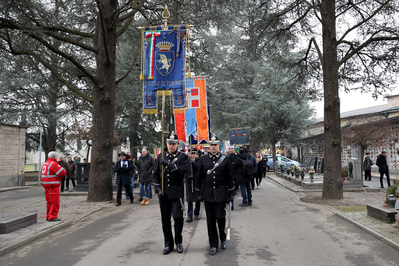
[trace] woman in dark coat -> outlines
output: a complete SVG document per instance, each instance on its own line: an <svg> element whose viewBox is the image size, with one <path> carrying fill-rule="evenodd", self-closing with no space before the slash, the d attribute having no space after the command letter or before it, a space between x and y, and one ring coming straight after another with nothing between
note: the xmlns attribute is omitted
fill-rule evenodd
<svg viewBox="0 0 399 266"><path fill-rule="evenodd" d="M120 160L116 163L115 167L115 171L117 174L116 183L118 186L116 204L116 206L120 206L121 202L122 186L124 186L124 187L127 192L130 199L130 202L132 205L133 201L133 196L132 192L130 188L131 181L130 177L129 172L133 170L133 167L132 162L126 159L127 157L125 152L122 152L118 155L120 156Z"/></svg>
<svg viewBox="0 0 399 266"><path fill-rule="evenodd" d="M197 151L194 147L194 149L192 149L191 153L189 152L189 162L187 167L187 171L184 176L185 180L186 194L186 199L188 203L188 209L187 214L188 218L187 218L186 222L189 223L193 221L193 212L194 214L194 219L199 220L200 205L200 201L197 201L197 198L195 194L194 181L194 174L198 169L198 167L199 159L197 155ZM193 204L195 201L195 208L193 211Z"/></svg>
<svg viewBox="0 0 399 266"><path fill-rule="evenodd" d="M263 169L265 169L265 161L262 156L258 153L256 153L255 157L257 164L257 170L255 174L256 182L258 190L261 186L261 182L263 177L264 172Z"/></svg>

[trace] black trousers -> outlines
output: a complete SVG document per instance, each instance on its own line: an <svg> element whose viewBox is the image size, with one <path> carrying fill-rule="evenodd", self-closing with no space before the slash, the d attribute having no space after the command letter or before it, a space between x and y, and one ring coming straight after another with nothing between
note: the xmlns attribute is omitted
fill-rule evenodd
<svg viewBox="0 0 399 266"><path fill-rule="evenodd" d="M365 170L365 180L367 180L371 181L371 170Z"/></svg>
<svg viewBox="0 0 399 266"><path fill-rule="evenodd" d="M73 181L72 182L73 188L77 187L76 186L75 182L75 178L71 178L67 177L66 180L66 188L69 189L69 180Z"/></svg>
<svg viewBox="0 0 399 266"><path fill-rule="evenodd" d="M133 196L132 192L130 188L130 184L122 185L122 183L121 181L118 185L117 196L116 202L119 203L121 203L122 193L122 186L124 187L127 192L130 199L131 201L133 198Z"/></svg>
<svg viewBox="0 0 399 266"><path fill-rule="evenodd" d="M65 178L66 180L65 175L63 178L62 176L61 183L61 192L64 192L65 184Z"/></svg>
<svg viewBox="0 0 399 266"><path fill-rule="evenodd" d="M254 190L255 184L255 178L253 174L251 177L251 186L252 190Z"/></svg>
<svg viewBox="0 0 399 266"><path fill-rule="evenodd" d="M210 247L218 248L219 241L225 241L226 239L225 227L226 223L226 203L204 202L207 220L208 235Z"/></svg>
<svg viewBox="0 0 399 266"><path fill-rule="evenodd" d="M164 236L164 241L165 247L170 247L171 249L174 247L174 243L177 244L181 244L183 239L182 236L183 225L184 221L183 216L183 211L180 199L174 200L170 200L166 194L159 198L159 202L161 214L162 227ZM171 222L171 216L174 220L174 225L175 239L173 239L172 229Z"/></svg>

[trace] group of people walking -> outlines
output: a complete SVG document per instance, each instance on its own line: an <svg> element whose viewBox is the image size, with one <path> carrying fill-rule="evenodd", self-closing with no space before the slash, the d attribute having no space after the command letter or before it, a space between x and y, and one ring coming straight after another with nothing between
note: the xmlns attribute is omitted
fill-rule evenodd
<svg viewBox="0 0 399 266"><path fill-rule="evenodd" d="M209 252L212 256L218 251L219 245L224 250L227 246L225 227L226 227L226 204L231 202L230 206L234 209L233 203L237 188L240 187L243 201L239 206L252 206L252 200L251 190L255 185L250 184L255 181L259 189L265 171L266 160L258 154L254 157L244 148L240 148L240 152L237 156L234 151L230 151L228 155L224 155L220 152L219 139L214 134L200 157L197 149L188 150L188 155L178 149L179 139L173 131L166 141L167 146L163 153L159 154L155 161L144 148L136 164L140 180L140 196L143 204L148 204L151 194L151 182L153 182L155 193L158 195L164 239L164 247L163 254L167 255L176 249L179 254L184 251L182 233L183 229L185 208L184 198L188 204L186 223L191 223L194 219L199 220L201 202L204 203L207 222L209 245ZM124 168L125 155L122 151L120 155L121 159L116 165L118 190L117 205L120 206L121 192L123 183L119 177L132 170L128 162ZM244 170L244 165L248 163L249 160L254 172L249 174ZM174 221L174 235L172 231L172 217ZM130 198L130 188L125 186Z"/></svg>

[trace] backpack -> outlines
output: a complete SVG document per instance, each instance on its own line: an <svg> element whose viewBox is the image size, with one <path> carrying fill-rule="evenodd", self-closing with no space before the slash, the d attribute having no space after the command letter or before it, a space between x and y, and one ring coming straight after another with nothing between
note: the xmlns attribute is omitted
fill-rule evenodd
<svg viewBox="0 0 399 266"><path fill-rule="evenodd" d="M248 176L252 176L255 173L254 168L254 167L251 161L248 157L247 155L247 158L244 160L243 160L240 158L239 158L242 163L242 167L244 175Z"/></svg>

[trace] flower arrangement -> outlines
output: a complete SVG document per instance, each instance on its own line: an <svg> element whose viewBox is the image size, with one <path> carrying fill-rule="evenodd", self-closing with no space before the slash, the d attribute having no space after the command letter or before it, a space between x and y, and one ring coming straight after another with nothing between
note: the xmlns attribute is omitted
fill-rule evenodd
<svg viewBox="0 0 399 266"><path fill-rule="evenodd" d="M284 168L285 167L285 163L280 162L279 165L280 168Z"/></svg>
<svg viewBox="0 0 399 266"><path fill-rule="evenodd" d="M307 167L301 167L300 170L301 173L305 173L307 169L305 168Z"/></svg>
<svg viewBox="0 0 399 266"><path fill-rule="evenodd" d="M307 173L310 175L314 175L315 174L315 170L313 168Z"/></svg>
<svg viewBox="0 0 399 266"><path fill-rule="evenodd" d="M291 166L290 164L290 169L291 171L295 171L296 167L293 163Z"/></svg>

